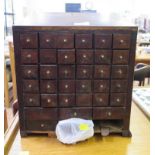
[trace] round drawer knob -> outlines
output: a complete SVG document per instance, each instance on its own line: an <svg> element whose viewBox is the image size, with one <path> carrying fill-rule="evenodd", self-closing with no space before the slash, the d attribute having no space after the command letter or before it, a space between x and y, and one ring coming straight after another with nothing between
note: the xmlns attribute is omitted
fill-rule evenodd
<svg viewBox="0 0 155 155"><path fill-rule="evenodd" d="M44 127L44 124L41 124L41 127Z"/></svg>
<svg viewBox="0 0 155 155"><path fill-rule="evenodd" d="M88 72L84 69L83 72L85 74Z"/></svg>
<svg viewBox="0 0 155 155"><path fill-rule="evenodd" d="M51 99L47 99L47 102L50 103L51 101Z"/></svg>
<svg viewBox="0 0 155 155"><path fill-rule="evenodd" d="M63 41L64 43L67 42L67 39L64 39Z"/></svg>
<svg viewBox="0 0 155 155"><path fill-rule="evenodd" d="M121 56L119 56L120 59L124 59L123 58L122 54Z"/></svg>
<svg viewBox="0 0 155 155"><path fill-rule="evenodd" d="M49 89L51 87L48 83L47 88Z"/></svg>
<svg viewBox="0 0 155 155"><path fill-rule="evenodd" d="M30 53L29 55L28 53L27 58L31 58L32 57Z"/></svg>
<svg viewBox="0 0 155 155"><path fill-rule="evenodd" d="M66 55L63 57L66 59L69 57Z"/></svg>
<svg viewBox="0 0 155 155"><path fill-rule="evenodd" d="M115 100L118 102L120 102L120 99L118 98Z"/></svg>
<svg viewBox="0 0 155 155"><path fill-rule="evenodd" d="M46 74L50 74L50 70L48 70L47 69Z"/></svg>
<svg viewBox="0 0 155 155"><path fill-rule="evenodd" d="M103 84L101 84L100 87L103 88Z"/></svg>
<svg viewBox="0 0 155 155"><path fill-rule="evenodd" d="M122 86L119 84L117 84L117 87L120 88Z"/></svg>
<svg viewBox="0 0 155 155"><path fill-rule="evenodd" d="M32 102L34 100L31 98L30 97L29 102Z"/></svg>
<svg viewBox="0 0 155 155"><path fill-rule="evenodd" d="M104 71L102 70L99 71L102 73L104 73Z"/></svg>
<svg viewBox="0 0 155 155"><path fill-rule="evenodd" d="M120 42L121 44L124 43L124 40L121 39Z"/></svg>
<svg viewBox="0 0 155 155"><path fill-rule="evenodd" d="M87 41L84 39L82 39L82 43L85 43Z"/></svg>
<svg viewBox="0 0 155 155"><path fill-rule="evenodd" d="M99 98L99 101L102 102L104 100L101 98Z"/></svg>
<svg viewBox="0 0 155 155"><path fill-rule="evenodd" d="M105 41L106 40L102 39L102 43L105 43Z"/></svg>
<svg viewBox="0 0 155 155"><path fill-rule="evenodd" d="M72 114L75 116L77 116L77 113L75 112Z"/></svg>
<svg viewBox="0 0 155 155"><path fill-rule="evenodd" d="M84 54L83 57L84 58L88 57Z"/></svg>
<svg viewBox="0 0 155 155"><path fill-rule="evenodd" d="M122 74L122 70L117 71L120 73L118 74Z"/></svg>
<svg viewBox="0 0 155 155"><path fill-rule="evenodd" d="M33 86L30 84L27 86L30 88Z"/></svg>
<svg viewBox="0 0 155 155"><path fill-rule="evenodd" d="M31 74L31 70L27 70L29 71L26 73Z"/></svg>
<svg viewBox="0 0 155 155"><path fill-rule="evenodd" d="M83 88L87 87L83 84L82 87Z"/></svg>
<svg viewBox="0 0 155 155"><path fill-rule="evenodd" d="M65 102L68 103L68 99L66 97Z"/></svg>
<svg viewBox="0 0 155 155"><path fill-rule="evenodd" d="M111 116L113 114L110 112L108 112L108 116Z"/></svg>
<svg viewBox="0 0 155 155"><path fill-rule="evenodd" d="M105 57L102 53L101 58L103 59Z"/></svg>
<svg viewBox="0 0 155 155"><path fill-rule="evenodd" d="M68 88L68 85L66 83L65 88Z"/></svg>
<svg viewBox="0 0 155 155"><path fill-rule="evenodd" d="M29 43L30 41L29 37L28 39L27 37L26 42Z"/></svg>
<svg viewBox="0 0 155 155"><path fill-rule="evenodd" d="M68 71L66 70L63 72L66 74L68 74Z"/></svg>
<svg viewBox="0 0 155 155"><path fill-rule="evenodd" d="M50 41L50 39L46 39L46 42L49 43Z"/></svg>

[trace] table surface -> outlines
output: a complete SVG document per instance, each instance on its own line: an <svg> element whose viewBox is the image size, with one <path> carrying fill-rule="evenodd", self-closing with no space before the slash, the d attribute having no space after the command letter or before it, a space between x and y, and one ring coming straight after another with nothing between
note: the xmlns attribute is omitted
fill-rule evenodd
<svg viewBox="0 0 155 155"><path fill-rule="evenodd" d="M21 138L19 132L18 133L13 144L11 149L9 155L16 155L22 153L33 155L88 155L139 155L149 155L150 153L150 123L146 116L142 113L140 109L133 103L132 105L131 118L131 127L130 127L132 134L132 138L125 138L118 135L111 135L107 137L101 137L100 135L96 135L88 140L83 142L81 142L75 145L65 145L61 143L57 140L55 136L54 136L50 138L46 136L48 135L38 135L40 136L32 135L25 138Z"/></svg>

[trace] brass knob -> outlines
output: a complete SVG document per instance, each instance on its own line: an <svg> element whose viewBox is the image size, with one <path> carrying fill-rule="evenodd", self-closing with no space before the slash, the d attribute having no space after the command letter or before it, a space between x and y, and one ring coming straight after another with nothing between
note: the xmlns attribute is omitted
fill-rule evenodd
<svg viewBox="0 0 155 155"><path fill-rule="evenodd" d="M50 70L48 70L47 69L46 74L50 74Z"/></svg>
<svg viewBox="0 0 155 155"><path fill-rule="evenodd" d="M50 39L46 39L47 44L49 41L50 43Z"/></svg>
<svg viewBox="0 0 155 155"><path fill-rule="evenodd" d="M44 124L41 124L41 127L44 127Z"/></svg>
<svg viewBox="0 0 155 155"><path fill-rule="evenodd" d="M106 57L102 54L101 57L102 58Z"/></svg>
<svg viewBox="0 0 155 155"><path fill-rule="evenodd" d="M66 70L64 70L64 73L67 74L69 72Z"/></svg>
<svg viewBox="0 0 155 155"><path fill-rule="evenodd" d="M68 85L66 83L65 88L68 88Z"/></svg>
<svg viewBox="0 0 155 155"><path fill-rule="evenodd" d="M104 73L104 71L102 70L99 71L102 73Z"/></svg>
<svg viewBox="0 0 155 155"><path fill-rule="evenodd" d="M83 72L85 75L87 71L84 69Z"/></svg>
<svg viewBox="0 0 155 155"><path fill-rule="evenodd" d="M30 88L33 86L30 84L27 86Z"/></svg>
<svg viewBox="0 0 155 155"><path fill-rule="evenodd" d="M82 88L85 88L85 86L86 85L82 84Z"/></svg>
<svg viewBox="0 0 155 155"><path fill-rule="evenodd" d="M51 99L47 99L47 102L50 103L51 101Z"/></svg>
<svg viewBox="0 0 155 155"><path fill-rule="evenodd" d="M121 69L118 71L120 75L121 73L122 75L122 70Z"/></svg>
<svg viewBox="0 0 155 155"><path fill-rule="evenodd" d="M28 53L27 58L31 58L32 57L30 53L29 55Z"/></svg>
<svg viewBox="0 0 155 155"><path fill-rule="evenodd" d="M118 102L120 102L120 99L118 98L115 100Z"/></svg>
<svg viewBox="0 0 155 155"><path fill-rule="evenodd" d="M124 40L121 39L120 42L121 44L124 43Z"/></svg>
<svg viewBox="0 0 155 155"><path fill-rule="evenodd" d="M103 88L103 84L101 84L100 87Z"/></svg>
<svg viewBox="0 0 155 155"><path fill-rule="evenodd" d="M73 115L76 116L77 116L77 113L75 111Z"/></svg>
<svg viewBox="0 0 155 155"><path fill-rule="evenodd" d="M99 98L99 101L102 102L104 100L101 98Z"/></svg>
<svg viewBox="0 0 155 155"><path fill-rule="evenodd" d="M105 43L105 41L106 40L102 39L102 42Z"/></svg>
<svg viewBox="0 0 155 155"><path fill-rule="evenodd" d="M113 114L110 112L108 112L108 116L111 116Z"/></svg>
<svg viewBox="0 0 155 155"><path fill-rule="evenodd" d="M31 70L28 70L27 73L30 74L31 74Z"/></svg>
<svg viewBox="0 0 155 155"><path fill-rule="evenodd" d="M85 43L87 41L84 39L82 39L82 42Z"/></svg>
<svg viewBox="0 0 155 155"><path fill-rule="evenodd" d="M69 57L66 55L63 57L66 59Z"/></svg>
<svg viewBox="0 0 155 155"><path fill-rule="evenodd" d="M64 39L63 42L67 42L67 39Z"/></svg>
<svg viewBox="0 0 155 155"><path fill-rule="evenodd" d="M120 59L124 59L123 58L122 54L121 56L119 56Z"/></svg>
<svg viewBox="0 0 155 155"><path fill-rule="evenodd" d="M88 57L84 54L83 57L84 58Z"/></svg>
<svg viewBox="0 0 155 155"><path fill-rule="evenodd" d="M29 43L30 41L29 37L28 39L27 37L26 42Z"/></svg>
<svg viewBox="0 0 155 155"><path fill-rule="evenodd" d="M68 99L66 97L65 102L68 103Z"/></svg>
<svg viewBox="0 0 155 155"><path fill-rule="evenodd" d="M31 98L30 97L29 102L32 102L34 100Z"/></svg>
<svg viewBox="0 0 155 155"><path fill-rule="evenodd" d="M48 83L47 88L49 89L51 87Z"/></svg>
<svg viewBox="0 0 155 155"><path fill-rule="evenodd" d="M120 88L122 86L119 84L117 84L117 87Z"/></svg>

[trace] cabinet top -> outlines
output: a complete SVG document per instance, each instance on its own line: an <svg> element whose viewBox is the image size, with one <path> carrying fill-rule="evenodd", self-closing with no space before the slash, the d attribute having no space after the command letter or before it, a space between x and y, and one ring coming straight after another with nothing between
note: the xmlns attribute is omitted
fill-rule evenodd
<svg viewBox="0 0 155 155"><path fill-rule="evenodd" d="M28 18L26 18L21 21L17 21L15 25L14 23L13 29L15 30L24 29L26 28L28 30L36 30L43 29L41 30L60 29L78 29L91 30L96 29L100 30L111 29L117 29L132 30L137 31L137 26L136 26L132 23L130 23L126 21L117 19L117 17L110 17L107 19L102 15L98 13L50 13L42 14L33 15L33 17L26 19Z"/></svg>

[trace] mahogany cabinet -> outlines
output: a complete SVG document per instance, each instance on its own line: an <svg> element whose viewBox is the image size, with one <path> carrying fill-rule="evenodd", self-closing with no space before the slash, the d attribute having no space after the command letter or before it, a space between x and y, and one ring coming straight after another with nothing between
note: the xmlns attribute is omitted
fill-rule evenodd
<svg viewBox="0 0 155 155"><path fill-rule="evenodd" d="M25 136L29 133L34 132L47 132L54 131L57 123L60 120L67 119L73 117L102 121L109 120L120 120L123 122L122 131L122 136L132 136L129 129L132 93L132 87L134 68L135 51L137 31L137 27L101 26L51 26L18 26L13 26L13 32L15 55L18 96L19 109L20 127L21 136Z"/></svg>

